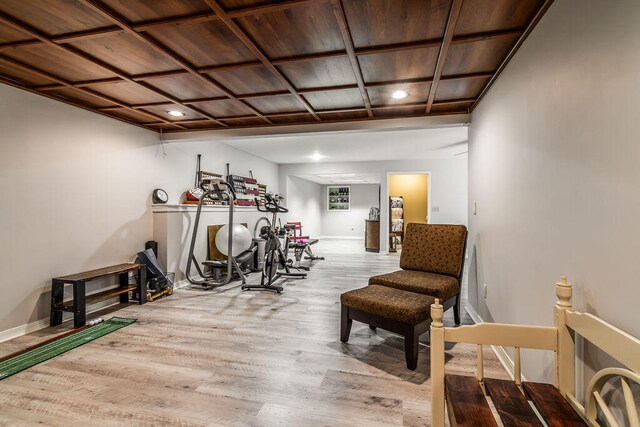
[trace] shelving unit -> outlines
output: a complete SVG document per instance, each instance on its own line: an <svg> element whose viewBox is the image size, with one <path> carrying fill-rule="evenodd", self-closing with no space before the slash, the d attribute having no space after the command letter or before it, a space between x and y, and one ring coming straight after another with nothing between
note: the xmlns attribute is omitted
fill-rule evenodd
<svg viewBox="0 0 640 427"><path fill-rule="evenodd" d="M327 186L327 211L350 211L350 186Z"/></svg>

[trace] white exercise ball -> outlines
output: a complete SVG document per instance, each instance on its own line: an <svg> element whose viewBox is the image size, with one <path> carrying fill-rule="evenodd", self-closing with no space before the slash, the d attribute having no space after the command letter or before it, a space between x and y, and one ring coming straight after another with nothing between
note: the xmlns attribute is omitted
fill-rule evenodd
<svg viewBox="0 0 640 427"><path fill-rule="evenodd" d="M232 256L237 256L251 247L252 239L252 235L246 226L237 223L233 225L233 251ZM215 239L215 245L221 253L228 256L228 251L229 225L227 224L218 230Z"/></svg>

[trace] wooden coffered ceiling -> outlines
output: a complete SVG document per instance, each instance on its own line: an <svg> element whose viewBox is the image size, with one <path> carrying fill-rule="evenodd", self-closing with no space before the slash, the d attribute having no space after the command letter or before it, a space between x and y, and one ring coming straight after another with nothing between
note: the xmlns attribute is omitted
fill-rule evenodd
<svg viewBox="0 0 640 427"><path fill-rule="evenodd" d="M552 0L69 0L0 0L0 82L154 130L174 131L282 125L465 113L471 111L550 5ZM401 88L410 94L403 100L392 99L391 94ZM169 116L170 109L184 113L184 117Z"/></svg>

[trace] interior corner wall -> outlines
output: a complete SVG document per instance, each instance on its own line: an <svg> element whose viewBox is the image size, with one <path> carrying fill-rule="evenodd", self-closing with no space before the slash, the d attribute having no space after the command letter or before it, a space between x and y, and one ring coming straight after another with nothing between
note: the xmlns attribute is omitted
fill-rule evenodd
<svg viewBox="0 0 640 427"><path fill-rule="evenodd" d="M350 207L349 211L328 211L327 206L328 201L327 198L328 185L322 185L322 235L326 237L353 238L357 238L364 239L365 227L365 220L369 218L369 212L371 207L379 207L380 203L379 195L380 189L380 184L350 184Z"/></svg>
<svg viewBox="0 0 640 427"><path fill-rule="evenodd" d="M156 133L11 87L0 84L0 241L0 340L27 332L47 324L49 315L51 278L133 260L135 256L153 236L153 215L151 211L151 193L154 188L164 188L170 195L170 203L177 203L182 192L194 184L196 154L203 153L203 168L223 172L225 163L230 161L232 173L247 174L251 168L258 179L277 192L279 168L276 164L216 142L174 143L164 145L165 156ZM105 284L91 282L90 291Z"/></svg>
<svg viewBox="0 0 640 427"><path fill-rule="evenodd" d="M637 314L637 302L640 298L638 255L640 251L640 179L637 104L640 94L638 75L640 68L640 1L564 0L555 2L473 113L470 129L469 186L469 208L477 201L477 215L469 214L474 263L469 288L469 300L483 319L498 322L550 325L553 321L554 283L565 274L574 285L574 308L590 312L636 336L640 336L640 319ZM528 380L551 380L552 358L526 354L521 362ZM488 284L488 299L481 297L481 285Z"/></svg>
<svg viewBox="0 0 640 427"><path fill-rule="evenodd" d="M322 187L320 184L294 176L286 176L284 179L284 186L282 186L285 198L284 203L289 210L287 214L280 215L283 221L294 221L301 222L303 227L303 234L313 237L318 237L322 231Z"/></svg>

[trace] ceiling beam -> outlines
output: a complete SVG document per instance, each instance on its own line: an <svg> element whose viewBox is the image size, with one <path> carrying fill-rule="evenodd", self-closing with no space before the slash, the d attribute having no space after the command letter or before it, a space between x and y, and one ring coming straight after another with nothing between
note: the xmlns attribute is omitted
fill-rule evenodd
<svg viewBox="0 0 640 427"><path fill-rule="evenodd" d="M438 86L444 67L444 65L449 47L453 39L453 36L463 3L464 0L453 0L446 26L445 32L438 56L437 62L433 76L433 81L431 84L427 104L425 110L425 114L430 114Z"/></svg>
<svg viewBox="0 0 640 427"><path fill-rule="evenodd" d="M259 60L285 87L309 112L316 120L320 120L310 103L298 93L296 89L280 70L276 68L258 46L230 16L216 0L204 0L205 3L218 15L220 19L236 36Z"/></svg>
<svg viewBox="0 0 640 427"><path fill-rule="evenodd" d="M377 110L383 110L403 108L425 107L427 103L425 102L414 102L416 103L411 103L388 105L372 106L372 109ZM364 112L367 110L363 107L351 107L353 108L348 108L321 110L316 110L317 114L329 114L353 112ZM474 102L477 98L464 98L466 99L447 100L434 102L433 105L436 106L462 104L469 104ZM267 114L267 117L273 118L280 117L305 116L310 114L307 112L294 112L292 113L277 113ZM241 116L237 116L221 117L220 120L227 121L241 120L254 118L254 116L246 115ZM181 124L206 122L206 119L190 119L186 120L180 120L176 122ZM145 123L145 125L159 125L160 123L154 122L149 123Z"/></svg>
<svg viewBox="0 0 640 427"><path fill-rule="evenodd" d="M374 87L395 86L405 84L426 83L430 83L434 80L430 78L416 78L388 81L372 82L364 84L366 88ZM358 85L353 84L347 85L326 86L298 89L298 93L302 94L346 90L358 89ZM493 74L489 72L476 73L453 75L441 77L440 81L446 81L470 79L483 79L490 78ZM236 96L240 99L247 99L285 95L289 93L288 91L274 91L270 92L266 92L247 94L240 94ZM220 101L228 98L222 96L210 97L187 99L180 101L187 105L204 102ZM171 104L168 102L152 102L154 103L130 104L132 108L136 109ZM65 85L46 85L33 88L39 90L50 90L62 88ZM72 84L76 87L83 87L89 84L90 82L78 82ZM119 107L102 107L101 110L116 109ZM252 116L240 116L245 118ZM271 113L265 116L270 117ZM308 114L307 112L302 114Z"/></svg>
<svg viewBox="0 0 640 427"><path fill-rule="evenodd" d="M51 40L48 36L24 23L17 20L3 13L0 13L0 21L37 39L48 45L81 58L113 74L126 81L133 83L146 89L174 103L211 119L215 121L215 118L207 113L186 105L182 104L180 100L144 82L137 82L131 79L129 75L118 69L79 50L65 44L57 44ZM224 123L220 125L226 126Z"/></svg>
<svg viewBox="0 0 640 427"><path fill-rule="evenodd" d="M121 28L134 37L165 57L167 57L206 85L218 91L220 91L229 98L240 102L246 106L249 110L268 123L269 121L257 110L247 103L237 99L233 93L218 83L210 77L198 73L195 67L177 54L153 39L147 34L141 33L135 30L130 23L126 22L122 17L102 3L96 0L79 0L86 6ZM213 121L224 126L224 124L217 121L217 118L203 110L191 107L195 111L209 118Z"/></svg>
<svg viewBox="0 0 640 427"><path fill-rule="evenodd" d="M516 42L504 58L491 78L484 87L474 103L471 107L470 111L474 110L483 98L521 46L525 40L535 27L552 4L554 0L545 0L525 29L520 35Z"/></svg>
<svg viewBox="0 0 640 427"><path fill-rule="evenodd" d="M158 115L144 111L142 112L134 110L131 106L118 100L93 91L89 89L74 87L72 83L39 69L0 54L0 63L4 63L8 65L20 68L28 72L43 78L59 83L65 88L67 88L84 93L96 98L116 105L120 108L135 112L135 113L144 115L168 124L175 125L170 121ZM33 88L31 90L39 93L43 93Z"/></svg>
<svg viewBox="0 0 640 427"><path fill-rule="evenodd" d="M368 115L371 119L373 116L373 112L371 108L371 104L368 93L365 87L363 75L356 55L351 34L341 0L332 0L332 6L341 34L345 47L357 84L359 90Z"/></svg>

